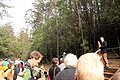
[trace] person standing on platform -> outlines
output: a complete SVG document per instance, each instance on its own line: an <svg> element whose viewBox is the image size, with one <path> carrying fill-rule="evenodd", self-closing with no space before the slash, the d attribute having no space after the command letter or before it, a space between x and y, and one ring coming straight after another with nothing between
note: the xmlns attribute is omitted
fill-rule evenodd
<svg viewBox="0 0 120 80"><path fill-rule="evenodd" d="M102 61L105 67L105 68L109 68L107 57L107 43L104 39L104 37L100 37L100 41L98 41L98 45L100 50L102 51L100 52L102 53L98 54L102 56Z"/></svg>

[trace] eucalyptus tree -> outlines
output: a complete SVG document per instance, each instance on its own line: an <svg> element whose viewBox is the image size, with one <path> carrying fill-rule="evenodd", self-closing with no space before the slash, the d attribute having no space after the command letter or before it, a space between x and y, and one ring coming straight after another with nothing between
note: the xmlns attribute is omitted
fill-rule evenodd
<svg viewBox="0 0 120 80"><path fill-rule="evenodd" d="M118 32L120 31L120 23L119 25L120 21L120 1L118 0L113 0L109 1L107 0L103 2L106 4L104 10L102 14L101 21L101 28L100 29L103 34L104 32L108 39L108 45L111 47L116 47L120 47L120 41L120 36ZM120 48L119 48L119 52L120 50Z"/></svg>
<svg viewBox="0 0 120 80"><path fill-rule="evenodd" d="M24 27L20 32L17 38L18 45L17 46L18 50L17 51L16 57L19 57L23 59L26 59L27 56L30 51L31 43L31 38L29 32L28 34L28 29L24 29Z"/></svg>
<svg viewBox="0 0 120 80"><path fill-rule="evenodd" d="M15 38L14 34L13 29L10 23L7 23L3 25L0 27L0 45L1 55L2 55L7 57L13 55L11 50L12 46L11 43Z"/></svg>
<svg viewBox="0 0 120 80"><path fill-rule="evenodd" d="M32 39L33 41L31 49L32 50L36 49L43 53L48 60L54 56L60 57L64 51L71 52L78 55L79 56L90 49L95 51L97 43L96 43L98 39L101 35L101 33L106 34L106 32L105 31L110 29L111 28L106 28L106 22L107 24L114 23L119 23L119 1L117 1L111 0L113 1L105 0L34 0L36 1L32 4L34 8L27 11L26 20L29 23L33 25L31 25L33 28L33 35ZM105 28L107 30L102 30ZM111 14L115 13L114 14L114 15ZM50 56L50 57L48 56L49 54ZM119 35L118 38L119 40Z"/></svg>
<svg viewBox="0 0 120 80"><path fill-rule="evenodd" d="M31 45L31 40L29 36L28 31L23 29L19 34L19 36L18 37L14 35L14 33L11 23L7 23L5 24L4 24L0 26L0 58L2 55L2 58L7 57L11 58L9 57L20 58L25 59L26 56L30 49Z"/></svg>
<svg viewBox="0 0 120 80"><path fill-rule="evenodd" d="M79 55L81 54L79 53L82 49L83 41L81 36L81 32L82 28L79 28L82 26L80 22L80 18L79 19L77 18L80 17L80 14L78 11L80 9L76 9L76 3L77 1L66 0L62 0L58 1L55 2L51 0L51 2L47 0L45 1L40 0L36 0L35 4L34 2L35 9L31 10L31 11L33 15L29 16L28 14L27 20L28 22L31 21L35 30L34 34L33 35L33 43L32 48L35 49L41 50L41 47L44 54L45 55L47 53L51 54L51 57L56 55L57 53L57 56L62 55L63 51L66 50L69 52L72 52ZM37 16L38 14L41 15L43 16ZM33 18L32 19L28 17L33 17ZM83 36L83 31L82 34ZM44 52L43 50L44 48Z"/></svg>

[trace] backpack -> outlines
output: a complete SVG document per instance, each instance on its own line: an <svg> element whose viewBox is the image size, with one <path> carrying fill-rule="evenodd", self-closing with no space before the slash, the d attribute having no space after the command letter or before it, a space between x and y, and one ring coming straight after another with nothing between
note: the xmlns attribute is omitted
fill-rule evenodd
<svg viewBox="0 0 120 80"><path fill-rule="evenodd" d="M33 74L32 69L29 63L26 61L25 64L25 73L24 77L31 77L27 80L35 80ZM30 75L29 76L29 74L30 74Z"/></svg>

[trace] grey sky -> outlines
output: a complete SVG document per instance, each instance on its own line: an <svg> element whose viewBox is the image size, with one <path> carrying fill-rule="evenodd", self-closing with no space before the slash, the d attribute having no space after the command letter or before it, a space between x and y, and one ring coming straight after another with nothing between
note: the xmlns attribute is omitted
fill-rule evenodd
<svg viewBox="0 0 120 80"><path fill-rule="evenodd" d="M3 24L8 22L12 22L15 34L16 35L20 30L20 29L24 28L28 28L26 27L30 25L25 24L25 20L24 15L25 17L25 11L31 8L32 8L32 3L35 1L33 0L10 0L12 1L7 2L15 8L12 8L8 10L10 15L13 17L9 18L5 18L0 22Z"/></svg>

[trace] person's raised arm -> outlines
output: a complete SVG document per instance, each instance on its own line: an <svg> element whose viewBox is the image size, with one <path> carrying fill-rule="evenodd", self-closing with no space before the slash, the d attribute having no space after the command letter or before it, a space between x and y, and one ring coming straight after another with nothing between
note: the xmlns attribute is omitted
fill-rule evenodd
<svg viewBox="0 0 120 80"><path fill-rule="evenodd" d="M98 47L100 50L101 45L99 41L98 42Z"/></svg>

